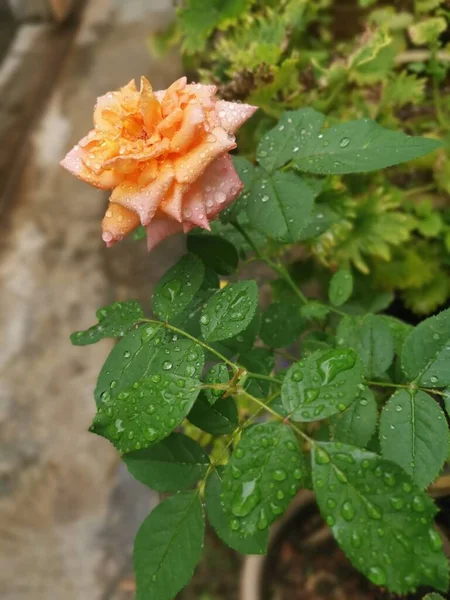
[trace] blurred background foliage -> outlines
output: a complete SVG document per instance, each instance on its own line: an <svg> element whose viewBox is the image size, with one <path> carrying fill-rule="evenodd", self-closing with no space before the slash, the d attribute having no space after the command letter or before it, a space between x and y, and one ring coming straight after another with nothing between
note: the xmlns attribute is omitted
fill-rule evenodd
<svg viewBox="0 0 450 600"><path fill-rule="evenodd" d="M439 0L400 0L394 3L370 0L349 1L315 0L185 0L179 4L176 21L169 28L148 40L152 53L163 54L173 45L181 45L186 73L193 79L215 84L221 97L257 105L261 108L239 135L239 153L253 160L257 142L274 125L285 110L310 106L327 115L327 124L366 117L375 119L385 127L444 140L446 146L431 155L396 168L357 176L330 176L318 200L322 210L321 234L303 242L308 252L305 260L315 267L304 272L317 273L318 263L333 272L341 266L352 266L362 288L378 293L394 292L403 311L425 316L448 304L450 296L450 159L447 151L450 140L450 32L449 28L450 2Z"/></svg>

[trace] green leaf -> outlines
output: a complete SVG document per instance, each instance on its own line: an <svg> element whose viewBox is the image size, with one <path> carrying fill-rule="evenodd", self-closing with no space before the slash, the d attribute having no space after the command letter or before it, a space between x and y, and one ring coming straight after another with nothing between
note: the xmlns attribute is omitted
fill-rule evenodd
<svg viewBox="0 0 450 600"><path fill-rule="evenodd" d="M272 175L259 168L256 175L247 203L247 212L250 224L272 238L286 242L295 242L301 238L303 228L308 224L312 213L313 203L316 193L297 175L291 172L277 171Z"/></svg>
<svg viewBox="0 0 450 600"><path fill-rule="evenodd" d="M409 34L414 44L417 45L431 44L437 41L441 33L447 29L447 20L443 17L431 17L412 25L408 29Z"/></svg>
<svg viewBox="0 0 450 600"><path fill-rule="evenodd" d="M353 289L353 277L351 271L345 268L342 268L334 274L331 280L328 293L331 304L337 307L345 303L351 296Z"/></svg>
<svg viewBox="0 0 450 600"><path fill-rule="evenodd" d="M374 394L370 389L366 389L361 395L361 397L354 402L342 413L334 415L330 418L330 427L335 441L341 441L362 448L366 447L376 430L378 416L377 405Z"/></svg>
<svg viewBox="0 0 450 600"><path fill-rule="evenodd" d="M205 360L202 347L195 342L188 339L180 339L164 345L157 352L152 362L148 365L143 374L144 377L151 373L169 372L173 374L189 377L193 377L199 379L203 369Z"/></svg>
<svg viewBox="0 0 450 600"><path fill-rule="evenodd" d="M143 309L137 301L127 301L125 302L116 302L111 305L101 308L95 313L99 323L86 330L73 333L70 337L72 344L81 346L95 343L104 338L115 337L123 337L135 323L144 317Z"/></svg>
<svg viewBox="0 0 450 600"><path fill-rule="evenodd" d="M365 366L368 377L376 376L380 376L388 369L392 362L394 357L394 342L390 327L386 322L382 316L368 314L363 317L354 317L346 316L340 322L337 331L338 346L350 346L356 349Z"/></svg>
<svg viewBox="0 0 450 600"><path fill-rule="evenodd" d="M137 585L136 600L172 600L179 591L188 583L201 556L204 534L204 523L201 503L198 491L190 491L171 496L159 504L143 522L137 534L134 545L133 561Z"/></svg>
<svg viewBox="0 0 450 600"><path fill-rule="evenodd" d="M422 599L425 600L444 600L444 599L440 594L434 593L430 593L432 594L428 594Z"/></svg>
<svg viewBox="0 0 450 600"><path fill-rule="evenodd" d="M244 535L254 536L256 532L263 531L284 512L298 489L305 474L303 459L295 436L289 426L279 423L265 423L251 426L244 431L238 445L233 453L224 473L222 498L226 512L229 516L231 529Z"/></svg>
<svg viewBox="0 0 450 600"><path fill-rule="evenodd" d="M278 126L264 137L258 150L258 158L263 166L270 170L280 166L292 160L297 167L306 172L321 174L341 174L372 171L401 163L425 155L441 146L440 142L429 138L411 137L399 132L385 129L370 119L352 121L322 130L324 116L308 108L289 113L287 119L279 122L285 127L281 132ZM275 154L273 159L270 154L271 148ZM269 158L269 164L264 161ZM280 150L276 150L279 144Z"/></svg>
<svg viewBox="0 0 450 600"><path fill-rule="evenodd" d="M432 397L424 392L416 390L400 390L393 394L382 410L380 422L380 440L383 456L401 466L411 477L419 487L424 488L433 481L439 473L447 456L449 436L446 418L442 410Z"/></svg>
<svg viewBox="0 0 450 600"><path fill-rule="evenodd" d="M102 406L103 401L118 395L122 392L127 390L137 381L162 372L170 372L182 376L199 378L204 366L204 354L202 348L192 340L184 339L166 344L164 343L168 338L166 330L162 326L154 325L149 325L131 332L114 347L102 368L94 395L98 407Z"/></svg>
<svg viewBox="0 0 450 600"><path fill-rule="evenodd" d="M235 336L246 329L254 317L258 304L258 289L255 281L241 281L243 282L229 284L223 289L215 293L208 301L203 311L200 319L202 335L208 341L215 341L224 340Z"/></svg>
<svg viewBox="0 0 450 600"><path fill-rule="evenodd" d="M180 433L172 433L170 436L150 448L132 452L123 456L123 460L131 474L139 481L153 489L162 492L176 492L190 487L197 483L205 474L210 463L207 455L199 444L190 438Z"/></svg>
<svg viewBox="0 0 450 600"><path fill-rule="evenodd" d="M104 397L91 426L89 430L108 439L122 454L148 447L165 438L182 422L189 412L199 394L201 382L197 380L181 376L174 373L162 372L134 382L131 387L117 395Z"/></svg>
<svg viewBox="0 0 450 600"><path fill-rule="evenodd" d="M394 346L394 350L396 355L401 355L402 348L405 340L407 336L413 328L411 325L393 317L386 315L382 315L382 317L389 327L391 331L393 338Z"/></svg>
<svg viewBox="0 0 450 600"><path fill-rule="evenodd" d="M239 258L236 248L228 241L221 237L213 235L202 235L190 234L187 238L187 247L190 252L196 255L201 259L205 266L210 268L221 275L232 275L238 266Z"/></svg>
<svg viewBox="0 0 450 600"><path fill-rule="evenodd" d="M203 282L205 269L201 260L196 256L192 254L186 254L172 267L165 273L156 286L153 296L153 311L162 319L169 320L183 311L192 301Z"/></svg>
<svg viewBox="0 0 450 600"><path fill-rule="evenodd" d="M415 589L418 585L429 585L443 591L448 588L448 569L447 560L442 550L441 538L433 526L433 518L437 511L431 499L411 482L410 478L395 464L381 458L374 453L344 444L316 442L312 453L313 483L320 510L339 544L355 566L373 583L388 588L391 592L402 594Z"/></svg>
<svg viewBox="0 0 450 600"><path fill-rule="evenodd" d="M223 363L219 363L212 366L207 372L204 378L204 384L208 384L212 385L217 384L228 384L230 379L228 367ZM222 389L204 389L203 391L207 400L212 406L226 391Z"/></svg>
<svg viewBox="0 0 450 600"><path fill-rule="evenodd" d="M245 329L235 337L212 344L214 348L215 348L224 354L229 354L234 355L248 352L253 347L260 328L261 317L259 307L257 307L254 317Z"/></svg>
<svg viewBox="0 0 450 600"><path fill-rule="evenodd" d="M270 305L263 314L261 323L260 336L264 343L273 348L280 348L288 346L296 341L298 337L305 327L305 321L301 314L300 307L298 300L286 297L282 301L276 302Z"/></svg>
<svg viewBox="0 0 450 600"><path fill-rule="evenodd" d="M309 172L321 174L338 174L364 172L376 170L399 164L425 155L440 147L441 143L430 138L412 137L400 132L385 129L375 122L368 119L363 119L338 125L330 128L315 137L311 137L306 147L300 150L294 159L294 163L302 170Z"/></svg>
<svg viewBox="0 0 450 600"><path fill-rule="evenodd" d="M224 509L221 496L222 492L223 468L218 466L208 478L205 489L205 501L207 514L210 522L221 539L231 548L243 554L263 554L266 552L268 540L268 530L257 531L254 536L244 536L239 532L231 530L230 520Z"/></svg>
<svg viewBox="0 0 450 600"><path fill-rule="evenodd" d="M404 344L401 359L403 370L408 379L416 381L419 385L433 387L443 387L450 384L450 308L435 316L431 317L420 323L407 337Z"/></svg>
<svg viewBox="0 0 450 600"><path fill-rule="evenodd" d="M190 422L199 428L213 435L222 435L232 433L237 427L239 420L236 404L232 397L222 398L218 400L215 404L211 406L205 396L201 394L189 414L188 418Z"/></svg>
<svg viewBox="0 0 450 600"><path fill-rule="evenodd" d="M263 137L257 149L257 158L262 167L269 172L271 172L292 160L305 142L311 135L322 128L324 116L311 108L306 108L293 111L286 111L282 116L278 124Z"/></svg>
<svg viewBox="0 0 450 600"><path fill-rule="evenodd" d="M297 421L312 421L324 419L337 412L345 410L360 394L365 388L363 383L364 373L364 366L353 349L344 348L336 350L321 350L314 353L291 366L285 377L282 387L282 398L283 404L288 413L292 413L292 418Z"/></svg>
<svg viewBox="0 0 450 600"><path fill-rule="evenodd" d="M102 368L98 378L94 395L97 407L101 406L104 398L114 394L118 394L129 387L136 381L144 377L159 349L168 339L168 335L163 326L150 324L132 330L127 334L113 347Z"/></svg>

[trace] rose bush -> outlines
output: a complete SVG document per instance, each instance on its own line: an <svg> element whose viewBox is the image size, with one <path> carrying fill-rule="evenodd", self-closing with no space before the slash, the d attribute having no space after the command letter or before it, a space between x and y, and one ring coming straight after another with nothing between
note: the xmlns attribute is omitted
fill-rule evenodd
<svg viewBox="0 0 450 600"><path fill-rule="evenodd" d="M329 206L341 191L334 176L360 174L417 159L442 146L434 139L407 136L364 118L327 127L327 117L310 108L285 112L254 149L255 163L227 153L235 147L233 132L254 112L255 107L216 100L214 88L178 81L165 92L153 92L144 78L138 93L133 83L100 99L94 115L95 129L66 156L62 165L93 185L113 190L103 224L103 238L109 246L141 224L146 226L150 248L174 231L186 231L188 253L162 277L154 289L151 316L136 301L118 302L97 311L98 323L71 336L75 345L87 345L106 337L119 338L101 370L94 394L97 410L90 429L114 444L134 478L169 496L146 518L136 537L134 553L138 600L171 600L189 580L202 553L205 513L220 537L231 547L247 555L266 552L269 526L285 512L298 489L313 488L322 515L349 559L371 582L402 595L423 585L445 591L448 587L448 564L434 519L438 509L424 490L437 479L448 457L449 431L445 410L450 412L450 309L414 327L382 312L394 299L359 283L349 262L332 275L317 268L314 288L303 284L309 268L293 259L298 246L322 236L331 218ZM272 272L260 307L258 282L237 277L239 260L261 260Z"/></svg>

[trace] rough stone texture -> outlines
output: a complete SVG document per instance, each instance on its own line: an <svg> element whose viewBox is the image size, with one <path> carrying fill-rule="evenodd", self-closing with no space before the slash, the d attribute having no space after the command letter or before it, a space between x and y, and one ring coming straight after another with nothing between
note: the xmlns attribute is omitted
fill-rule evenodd
<svg viewBox="0 0 450 600"><path fill-rule="evenodd" d="M87 348L70 347L69 333L92 323L96 307L117 299L140 297L148 301L153 283L181 251L182 241L175 238L148 257L141 243L126 242L106 253L101 243L99 225L107 202L102 193L74 179L57 166L63 154L90 128L95 97L145 73L157 89L165 87L181 73L177 54L158 64L149 58L144 40L152 28L160 27L171 18L171 0L117 0L92 0L87 5L83 19L46 106L25 144L25 161L15 167L15 178L8 188L7 209L0 222L0 506L0 597L5 600L120 600L132 597L132 582L127 581L133 537L138 526L158 498L132 479L118 463L117 453L107 441L86 432L94 412L92 393L97 374L112 344L106 341Z"/></svg>

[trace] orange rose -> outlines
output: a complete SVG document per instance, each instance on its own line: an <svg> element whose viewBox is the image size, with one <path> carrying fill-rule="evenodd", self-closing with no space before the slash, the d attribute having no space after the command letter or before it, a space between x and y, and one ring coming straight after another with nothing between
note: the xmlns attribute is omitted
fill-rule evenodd
<svg viewBox="0 0 450 600"><path fill-rule="evenodd" d="M227 152L236 147L234 132L257 110L254 106L217 100L215 85L187 84L184 76L164 91L154 92L148 80L142 76L140 92L136 88L134 80L119 90L98 98L94 113L94 128L65 157L61 165L83 180L102 189L112 189L109 206L102 223L103 239L110 247L141 224L147 227L148 249L152 248L166 237L180 231L186 232L196 226L209 229L209 222L239 195L242 185Z"/></svg>

